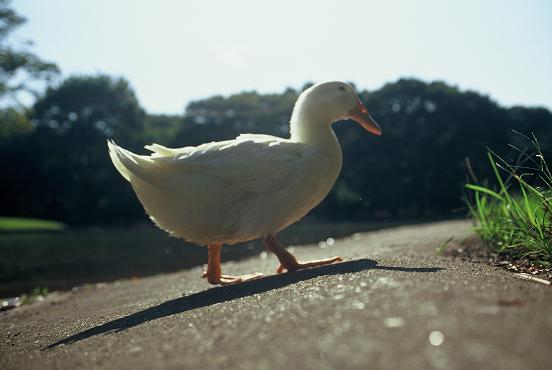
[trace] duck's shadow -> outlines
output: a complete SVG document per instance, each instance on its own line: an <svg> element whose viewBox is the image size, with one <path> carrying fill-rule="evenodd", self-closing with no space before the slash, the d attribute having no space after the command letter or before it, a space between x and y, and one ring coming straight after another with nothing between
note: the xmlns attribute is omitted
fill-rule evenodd
<svg viewBox="0 0 552 370"><path fill-rule="evenodd" d="M98 335L121 331L154 320L185 312L191 310L241 298L283 287L299 282L322 276L350 273L371 269L389 270L405 272L436 272L443 269L438 267L421 267L415 268L388 266L379 266L376 261L368 259L360 259L358 260L350 261L278 275L273 275L233 285L217 287L171 300L135 313L86 330L66 338L47 346L43 350L80 341Z"/></svg>

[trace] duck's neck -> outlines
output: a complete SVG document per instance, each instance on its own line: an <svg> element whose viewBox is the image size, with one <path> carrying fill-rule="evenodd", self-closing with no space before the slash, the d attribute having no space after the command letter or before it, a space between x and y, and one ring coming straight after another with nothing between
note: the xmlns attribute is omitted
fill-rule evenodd
<svg viewBox="0 0 552 370"><path fill-rule="evenodd" d="M306 106L299 104L294 109L290 123L291 140L312 146L322 153L328 156L333 165L339 172L342 162L342 154L340 145L334 132L331 127L331 122L324 122L324 118L319 115L316 110L311 110Z"/></svg>

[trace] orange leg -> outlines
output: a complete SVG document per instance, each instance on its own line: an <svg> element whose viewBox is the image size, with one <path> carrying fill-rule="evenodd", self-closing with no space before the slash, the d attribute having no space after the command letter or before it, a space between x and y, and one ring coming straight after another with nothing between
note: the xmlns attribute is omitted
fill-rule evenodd
<svg viewBox="0 0 552 370"><path fill-rule="evenodd" d="M240 282L257 278L263 275L260 273L256 273L247 275L235 276L226 275L222 275L221 269L221 265L220 252L222 248L222 244L208 244L208 259L207 270L203 273L202 277L207 279L209 283L214 285L218 284L222 285L226 285Z"/></svg>
<svg viewBox="0 0 552 370"><path fill-rule="evenodd" d="M344 260L341 257L337 256L328 259L314 260L301 263L278 242L275 235L272 234L266 237L265 237L263 241L267 249L274 253L280 261L280 265L276 273L282 273L285 269L289 272L295 271L301 269L325 265Z"/></svg>

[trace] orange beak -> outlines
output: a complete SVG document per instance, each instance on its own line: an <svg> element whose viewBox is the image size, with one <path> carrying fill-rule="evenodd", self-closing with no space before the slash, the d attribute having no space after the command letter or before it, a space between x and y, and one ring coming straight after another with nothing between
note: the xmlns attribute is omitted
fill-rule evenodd
<svg viewBox="0 0 552 370"><path fill-rule="evenodd" d="M357 96L357 106L349 111L350 118L358 123L368 131L377 136L381 136L382 132L382 129L370 114L367 109L359 98Z"/></svg>

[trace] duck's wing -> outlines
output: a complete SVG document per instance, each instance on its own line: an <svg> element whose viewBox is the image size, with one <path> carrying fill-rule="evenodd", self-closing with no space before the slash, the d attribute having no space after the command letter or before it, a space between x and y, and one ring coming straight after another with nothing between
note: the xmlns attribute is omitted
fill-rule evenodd
<svg viewBox="0 0 552 370"><path fill-rule="evenodd" d="M240 136L234 140L204 144L189 150L183 151L172 156L158 157L153 160L162 162L161 166L167 166L168 171L194 171L221 179L250 192L261 193L273 192L282 189L289 180L303 165L307 149L306 145L288 140L266 135L257 135L249 134Z"/></svg>
<svg viewBox="0 0 552 370"><path fill-rule="evenodd" d="M155 143L143 147L152 152L151 157L170 157L185 154L191 154L194 152L204 152L211 149L222 146L225 146L236 141L243 142L241 141L270 142L277 140L285 140L270 135L260 134L240 134L235 140L231 140L216 142L211 142L199 145L198 147L191 146L179 148L171 148Z"/></svg>

